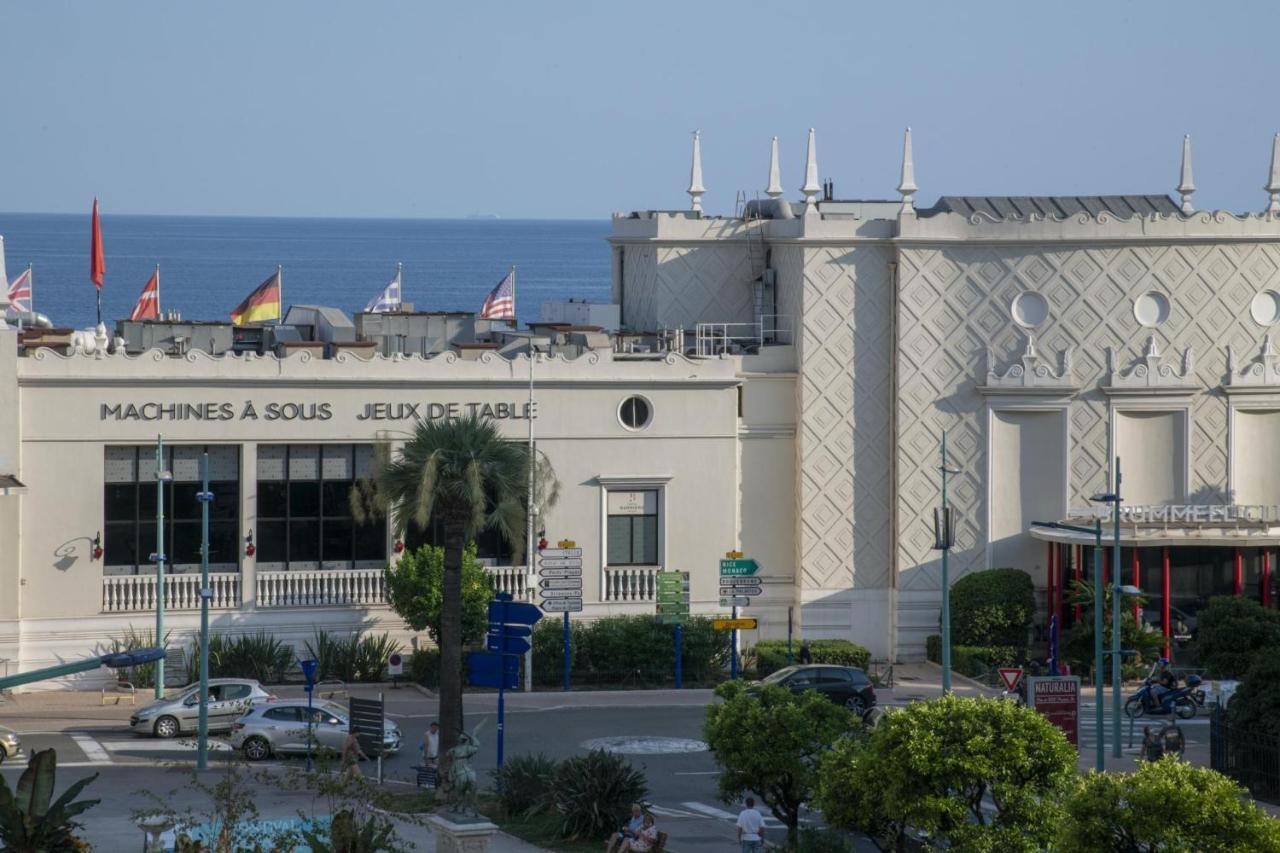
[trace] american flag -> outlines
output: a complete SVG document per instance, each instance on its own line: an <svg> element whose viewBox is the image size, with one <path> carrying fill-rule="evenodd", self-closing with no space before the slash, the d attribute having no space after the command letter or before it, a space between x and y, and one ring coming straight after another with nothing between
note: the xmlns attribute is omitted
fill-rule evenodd
<svg viewBox="0 0 1280 853"><path fill-rule="evenodd" d="M498 319L515 320L515 268L487 295L480 314L480 319Z"/></svg>
<svg viewBox="0 0 1280 853"><path fill-rule="evenodd" d="M399 310L402 303L401 288L401 268L398 263L396 275L383 291L373 298L366 306L364 310L367 313L379 313Z"/></svg>
<svg viewBox="0 0 1280 853"><path fill-rule="evenodd" d="M18 312L31 312L32 284L32 271L29 267L13 281L8 284L8 300L10 304L11 310Z"/></svg>

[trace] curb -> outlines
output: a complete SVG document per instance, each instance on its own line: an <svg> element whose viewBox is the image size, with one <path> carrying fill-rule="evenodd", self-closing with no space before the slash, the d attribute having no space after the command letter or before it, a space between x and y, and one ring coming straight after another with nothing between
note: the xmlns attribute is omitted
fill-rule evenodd
<svg viewBox="0 0 1280 853"><path fill-rule="evenodd" d="M973 688L982 691L984 696L990 696L999 695L999 689L991 687L963 674L957 672L953 669L951 674L953 680L959 680ZM942 669L940 664L932 661L926 661L927 665L935 669L941 674Z"/></svg>

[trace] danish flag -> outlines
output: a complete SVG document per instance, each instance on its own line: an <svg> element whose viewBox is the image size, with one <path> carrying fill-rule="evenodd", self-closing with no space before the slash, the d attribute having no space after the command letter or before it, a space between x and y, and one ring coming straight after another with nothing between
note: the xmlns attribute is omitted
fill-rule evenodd
<svg viewBox="0 0 1280 853"><path fill-rule="evenodd" d="M32 295L32 271L29 267L13 281L9 283L7 296L12 310L19 312L30 312Z"/></svg>
<svg viewBox="0 0 1280 853"><path fill-rule="evenodd" d="M131 314L129 320L134 321L149 319L159 319L159 265L156 270L145 285Z"/></svg>

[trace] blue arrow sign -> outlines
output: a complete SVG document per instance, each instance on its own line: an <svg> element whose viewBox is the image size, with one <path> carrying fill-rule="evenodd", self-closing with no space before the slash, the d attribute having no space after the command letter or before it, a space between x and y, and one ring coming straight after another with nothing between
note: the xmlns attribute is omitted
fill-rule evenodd
<svg viewBox="0 0 1280 853"><path fill-rule="evenodd" d="M307 692L311 692L316 681L316 677L319 667L319 661L314 659L300 660L300 666L305 678Z"/></svg>
<svg viewBox="0 0 1280 853"><path fill-rule="evenodd" d="M504 602L499 600L490 602L488 608L488 621L492 624L521 625L534 625L542 618L542 612L536 605L524 602L516 602L512 601Z"/></svg>
<svg viewBox="0 0 1280 853"><path fill-rule="evenodd" d="M523 625L514 625L510 624L504 625L497 623L489 623L488 630L489 634L501 634L507 637L527 637L531 636L532 630L531 626Z"/></svg>
<svg viewBox="0 0 1280 853"><path fill-rule="evenodd" d="M486 638L486 648L490 651L510 655L522 655L528 652L531 647L529 641L523 638L504 635L498 636L490 633Z"/></svg>

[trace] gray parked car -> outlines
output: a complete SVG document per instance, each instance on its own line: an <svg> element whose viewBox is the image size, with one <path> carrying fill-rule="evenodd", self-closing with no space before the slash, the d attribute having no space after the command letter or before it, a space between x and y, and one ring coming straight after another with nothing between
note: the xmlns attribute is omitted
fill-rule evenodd
<svg viewBox="0 0 1280 853"><path fill-rule="evenodd" d="M233 748L242 749L247 760L256 761L263 760L274 754L303 753L307 750L307 719L308 709L306 700L284 700L265 705L256 705L234 722L229 742ZM311 711L313 744L317 750L331 750L336 753L341 751L349 729L349 717L347 708L330 701L314 703ZM384 720L383 753L392 754L400 750L402 735L398 727L389 720Z"/></svg>
<svg viewBox="0 0 1280 853"><path fill-rule="evenodd" d="M7 760L15 759L21 756L21 744L17 733L13 730L0 725L0 764L2 764Z"/></svg>
<svg viewBox="0 0 1280 853"><path fill-rule="evenodd" d="M199 710L199 684L187 686L175 696L156 701L138 710L130 719L130 727L137 733L169 738L197 730ZM262 688L259 682L249 679L217 678L209 680L208 725L211 732L229 731L236 719L256 703L274 701L275 697Z"/></svg>

